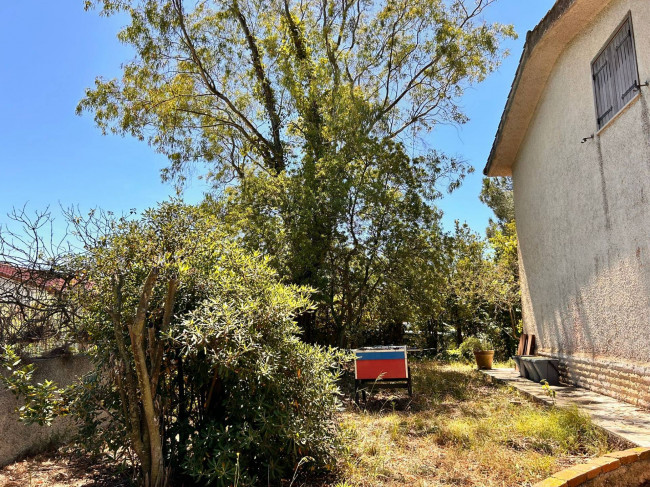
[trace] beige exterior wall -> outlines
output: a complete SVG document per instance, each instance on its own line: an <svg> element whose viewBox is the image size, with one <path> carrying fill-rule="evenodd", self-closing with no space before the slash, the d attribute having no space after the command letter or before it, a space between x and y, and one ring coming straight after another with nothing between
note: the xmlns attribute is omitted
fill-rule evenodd
<svg viewBox="0 0 650 487"><path fill-rule="evenodd" d="M513 166L516 215L520 248L524 326L526 332L537 335L539 353L560 357L566 379L650 408L650 122L649 111L650 88L641 88L640 95L601 131L597 131L590 63L631 10L641 83L650 78L650 3L646 0L614 0L589 26L570 43L557 61ZM581 139L595 133L595 138L582 144Z"/></svg>
<svg viewBox="0 0 650 487"><path fill-rule="evenodd" d="M19 421L16 409L22 403L9 391L0 385L0 468L22 457L43 451L48 448L57 446L70 439L75 431L75 426L71 419L65 418L57 418L51 426L28 425ZM36 368L33 378L36 383L49 379L61 386L70 384L91 370L92 366L88 359L83 356L64 356L66 357L43 358L33 359Z"/></svg>

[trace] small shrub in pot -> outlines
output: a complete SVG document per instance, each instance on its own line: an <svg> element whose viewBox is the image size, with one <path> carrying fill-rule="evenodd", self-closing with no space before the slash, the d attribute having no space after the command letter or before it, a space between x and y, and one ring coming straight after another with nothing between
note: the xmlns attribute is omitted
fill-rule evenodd
<svg viewBox="0 0 650 487"><path fill-rule="evenodd" d="M463 356L469 358L473 352L473 354L477 364L478 369L491 369L494 356L494 349L490 343L477 337L469 337L460 345L459 350Z"/></svg>

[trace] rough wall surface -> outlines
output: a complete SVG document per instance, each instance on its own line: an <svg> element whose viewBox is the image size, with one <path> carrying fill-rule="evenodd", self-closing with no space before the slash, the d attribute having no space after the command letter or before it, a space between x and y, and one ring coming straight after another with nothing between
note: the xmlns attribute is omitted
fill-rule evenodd
<svg viewBox="0 0 650 487"><path fill-rule="evenodd" d="M611 472L606 473L588 481L583 484L584 487L619 487L623 486L632 487L644 487L650 479L650 461L646 460L624 466Z"/></svg>
<svg viewBox="0 0 650 487"><path fill-rule="evenodd" d="M553 354L541 353L560 360L559 373L561 382L575 385L628 402L643 408L650 409L650 396L647 392L650 388L650 364L637 364L626 362L618 358L602 358L595 360L588 355L582 354L567 355L563 354Z"/></svg>
<svg viewBox="0 0 650 487"><path fill-rule="evenodd" d="M650 88L642 87L637 97L603 129L597 132L591 72L591 62L630 11L632 18L640 79L643 83L650 75L650 10L647 0L614 0L567 47L556 63L513 167L516 217L518 230L524 323L525 332L536 334L539 352L560 358L566 380L639 404L650 405L650 256ZM592 134L596 136L582 144L582 139Z"/></svg>
<svg viewBox="0 0 650 487"><path fill-rule="evenodd" d="M57 419L50 427L35 425L27 425L19 422L15 411L16 407L20 405L12 393L3 388L0 391L0 466L6 465L25 455L41 451L52 445L60 443L71 436L73 426L69 420ZM37 383L48 379L60 385L66 385L90 370L91 365L87 358L79 356L35 359L36 370L33 377Z"/></svg>

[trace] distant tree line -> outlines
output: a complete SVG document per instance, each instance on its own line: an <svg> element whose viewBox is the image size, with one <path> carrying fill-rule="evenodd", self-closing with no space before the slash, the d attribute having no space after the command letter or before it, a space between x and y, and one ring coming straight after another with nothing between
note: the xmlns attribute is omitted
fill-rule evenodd
<svg viewBox="0 0 650 487"><path fill-rule="evenodd" d="M504 359L514 353L521 329L521 310L516 229L511 181L505 178L487 179L483 180L483 186L480 197L494 212L496 220L491 219L486 230L487 238L483 238L468 227L457 222L454 233L448 237L448 259L444 271L445 276L444 283L438 290L439 306L431 319L418 322L427 347L432 348L434 352L443 354L447 349L459 347L467 337L479 337L491 343L500 358Z"/></svg>

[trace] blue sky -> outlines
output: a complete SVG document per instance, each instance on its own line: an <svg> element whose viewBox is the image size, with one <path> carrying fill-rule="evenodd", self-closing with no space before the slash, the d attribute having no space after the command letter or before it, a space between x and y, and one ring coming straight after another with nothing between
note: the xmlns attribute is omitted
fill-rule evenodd
<svg viewBox="0 0 650 487"><path fill-rule="evenodd" d="M83 12L83 0L67 0L56 2L23 0L19 2L0 2L0 16L4 21L0 36L0 45L4 46L0 86L0 223L6 223L5 215L12 207L27 204L30 209L76 205L83 209L98 207L119 212L135 208L141 211L174 193L172 186L160 182L159 171L167 162L145 143L129 138L102 135L94 125L91 115L75 116L75 107L96 76L117 77L120 73L120 64L130 58L129 49L118 42L116 35L125 18L102 18L95 12ZM476 172L468 177L462 188L439 203L443 211L445 228L452 229L454 219L466 221L477 231L483 231L491 214L490 210L478 201L482 172L516 68L527 30L533 27L553 4L553 0L497 0L485 15L487 20L514 24L520 38L507 44L512 53L497 73L481 84L468 90L461 102L471 121L462 127L439 127L430 136L432 145L440 150L463 158L476 168ZM198 181L194 181L183 195L190 202L199 201L205 187Z"/></svg>

